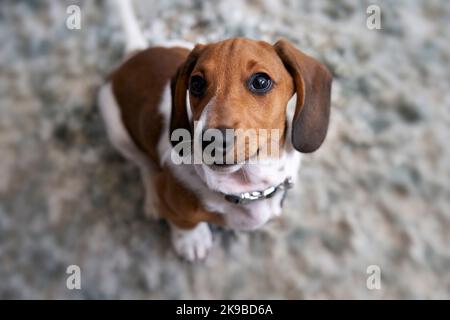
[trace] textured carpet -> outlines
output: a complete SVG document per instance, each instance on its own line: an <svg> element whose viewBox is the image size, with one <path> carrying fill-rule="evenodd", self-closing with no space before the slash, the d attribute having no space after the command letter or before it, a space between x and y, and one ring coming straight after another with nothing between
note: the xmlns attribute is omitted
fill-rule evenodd
<svg viewBox="0 0 450 320"><path fill-rule="evenodd" d="M80 1L82 30L69 30L65 27L66 3L53 1L2 1L0 8L0 192L0 298L308 298L450 298L450 72L450 1L262 1L136 1L140 20L150 41L180 38L195 42L215 41L234 36L244 36L273 42L282 36L326 64L334 74L331 124L327 140L318 152L305 156L299 175L300 182L288 196L283 217L254 233L214 230L214 248L205 262L191 265L178 259L171 249L166 224L146 220L142 211L143 191L137 169L120 157L107 141L96 103L96 93L104 77L120 60L123 44L118 15L109 1ZM382 14L382 30L369 30L366 26L366 8L371 3L379 4ZM81 267L81 290L67 290L65 269L72 263ZM381 269L381 290L368 290L366 268L375 264Z"/></svg>

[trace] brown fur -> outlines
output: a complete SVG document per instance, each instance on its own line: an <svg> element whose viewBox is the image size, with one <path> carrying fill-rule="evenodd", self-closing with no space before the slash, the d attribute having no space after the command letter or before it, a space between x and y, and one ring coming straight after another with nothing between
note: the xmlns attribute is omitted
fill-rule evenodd
<svg viewBox="0 0 450 320"><path fill-rule="evenodd" d="M180 228L190 229L195 227L198 223L203 221L219 225L223 225L223 215L207 211L202 206L198 198L190 191L177 181L169 170L163 170L155 178L156 188L159 199L159 212L161 215Z"/></svg>
<svg viewBox="0 0 450 320"><path fill-rule="evenodd" d="M296 150L305 153L309 153L318 149L325 139L327 132L330 114L331 91L332 75L325 66L316 60L293 47L288 41L280 40L273 46L294 80L295 85L298 98L293 123L292 142Z"/></svg>
<svg viewBox="0 0 450 320"><path fill-rule="evenodd" d="M125 126L133 140L140 149L149 156L154 163L158 166L159 161L156 148L160 137L162 127L161 116L158 111L158 107L163 91L164 87L170 80L176 72L177 68L184 62L190 50L182 48L172 48L154 47L136 53L111 74L110 78L112 82L113 93L121 109L122 117Z"/></svg>

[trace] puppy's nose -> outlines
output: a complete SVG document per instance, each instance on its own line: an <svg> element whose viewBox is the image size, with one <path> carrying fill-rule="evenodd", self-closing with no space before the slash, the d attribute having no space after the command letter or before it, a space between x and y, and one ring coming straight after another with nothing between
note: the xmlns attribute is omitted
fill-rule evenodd
<svg viewBox="0 0 450 320"><path fill-rule="evenodd" d="M234 134L231 128L223 127L216 128L209 128L203 131L202 150L205 150L206 147L212 143L214 144L214 152L221 152L224 156L232 146L234 141Z"/></svg>
<svg viewBox="0 0 450 320"><path fill-rule="evenodd" d="M224 153L226 153L232 145L234 141L234 133L232 128L221 127L217 129L220 131L222 139L222 149L224 149Z"/></svg>

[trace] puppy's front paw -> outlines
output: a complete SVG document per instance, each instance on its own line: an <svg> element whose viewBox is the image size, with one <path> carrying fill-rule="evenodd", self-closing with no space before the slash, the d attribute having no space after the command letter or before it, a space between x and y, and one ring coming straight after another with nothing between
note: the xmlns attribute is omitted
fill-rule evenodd
<svg viewBox="0 0 450 320"><path fill-rule="evenodd" d="M212 236L211 232L207 223L203 222L197 225L194 229L186 230L177 228L177 227L171 224L171 238L174 248L178 255L185 259L189 261L204 259L212 245Z"/></svg>

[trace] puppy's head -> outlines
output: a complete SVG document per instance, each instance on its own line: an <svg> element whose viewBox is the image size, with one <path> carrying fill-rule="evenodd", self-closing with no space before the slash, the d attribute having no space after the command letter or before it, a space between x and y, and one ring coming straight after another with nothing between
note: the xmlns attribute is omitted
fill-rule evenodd
<svg viewBox="0 0 450 320"><path fill-rule="evenodd" d="M291 97L296 93L298 98L292 124L292 145L298 151L306 153L312 152L319 148L325 138L328 126L330 109L331 75L324 65L293 47L288 41L280 40L274 46L265 42L239 38L235 38L213 44L197 45L191 52L172 80L172 97L173 101L170 132L180 128L188 129L193 134L193 124L196 120L200 125L199 130L216 129L224 133L223 141L227 143L227 152L233 154L235 159L248 159L254 156L269 143L273 143L273 129L280 133L276 138L281 147L285 138L286 120L286 106ZM237 143L236 132L257 133L255 143ZM187 93L192 117L188 116L186 105ZM265 129L266 135L259 135L260 129Z"/></svg>

